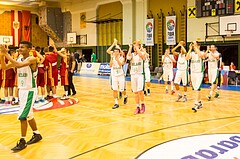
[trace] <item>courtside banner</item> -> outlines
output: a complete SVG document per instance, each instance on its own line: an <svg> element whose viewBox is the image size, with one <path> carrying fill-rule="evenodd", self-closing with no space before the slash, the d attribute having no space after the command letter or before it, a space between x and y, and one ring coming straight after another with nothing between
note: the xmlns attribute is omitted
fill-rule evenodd
<svg viewBox="0 0 240 159"><path fill-rule="evenodd" d="M110 75L111 71L110 64L108 63L101 63L99 69L98 74L103 75L101 74Z"/></svg>
<svg viewBox="0 0 240 159"><path fill-rule="evenodd" d="M154 46L154 36L153 32L154 28L154 19L146 19L145 26L145 45L148 46Z"/></svg>
<svg viewBox="0 0 240 159"><path fill-rule="evenodd" d="M109 63L101 63L99 69L98 74L100 75L104 75L102 74L106 75L110 75L111 74L111 70L110 65ZM128 63L125 63L123 66L123 70L126 77L128 67Z"/></svg>
<svg viewBox="0 0 240 159"><path fill-rule="evenodd" d="M100 63L82 63L81 72L80 70L81 74L93 74L97 75L98 74L99 66L100 68Z"/></svg>
<svg viewBox="0 0 240 159"><path fill-rule="evenodd" d="M166 16L166 35L167 45L175 45L176 43L176 16Z"/></svg>
<svg viewBox="0 0 240 159"><path fill-rule="evenodd" d="M138 156L136 159L240 159L240 134L209 134L207 135L202 135L186 137L178 139L168 141L155 146L147 150ZM160 139L159 142L161 142Z"/></svg>
<svg viewBox="0 0 240 159"><path fill-rule="evenodd" d="M123 65L123 69L125 76L127 75L128 65L128 63L126 63Z"/></svg>

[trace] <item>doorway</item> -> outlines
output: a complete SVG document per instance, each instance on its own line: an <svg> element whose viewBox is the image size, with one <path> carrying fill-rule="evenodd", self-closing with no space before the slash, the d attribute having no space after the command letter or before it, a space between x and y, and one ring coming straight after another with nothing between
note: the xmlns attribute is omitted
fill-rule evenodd
<svg viewBox="0 0 240 159"><path fill-rule="evenodd" d="M229 66L232 61L236 67L237 66L238 68L238 45L234 44L236 45L232 44L234 45L224 45L216 46L220 49L218 49L221 54L222 52L222 60L226 66Z"/></svg>
<svg viewBox="0 0 240 159"><path fill-rule="evenodd" d="M91 55L93 51L92 49L82 49L82 54L84 54L87 61L87 62L91 62Z"/></svg>
<svg viewBox="0 0 240 159"><path fill-rule="evenodd" d="M237 65L238 67L238 44L216 44L216 45L218 52L222 54L222 61L223 61L225 66L229 66L232 61L236 67ZM206 44L205 46L203 46L205 45L201 46L201 50L206 50L207 48Z"/></svg>

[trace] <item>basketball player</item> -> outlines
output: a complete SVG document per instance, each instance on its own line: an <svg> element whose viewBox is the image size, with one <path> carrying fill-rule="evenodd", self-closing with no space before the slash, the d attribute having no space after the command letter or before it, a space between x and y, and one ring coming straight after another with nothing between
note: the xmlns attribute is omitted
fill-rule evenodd
<svg viewBox="0 0 240 159"><path fill-rule="evenodd" d="M176 61L173 56L174 55L170 55L170 48L168 48L165 50L165 54L163 58L163 78L166 89L166 93L168 93L168 82L172 83L171 84L171 94L173 95L175 93L173 89L174 89L173 80L173 62L177 62Z"/></svg>
<svg viewBox="0 0 240 159"><path fill-rule="evenodd" d="M218 88L219 90L222 83L221 77L222 78L221 70L223 70L223 68L222 55L223 54L219 53L218 67L218 71L217 84L217 90ZM217 98L217 96L214 97Z"/></svg>
<svg viewBox="0 0 240 159"><path fill-rule="evenodd" d="M200 51L200 44L196 41L192 42L194 43L190 43L189 48L189 50L186 57L187 60L191 59L190 70L191 68L191 78L193 90L196 92L196 98L194 106L192 109L195 112L197 112L197 108L198 109L202 108L203 105L201 101L201 93L200 95L201 86L203 78L204 64L203 66L204 52L202 51Z"/></svg>
<svg viewBox="0 0 240 159"><path fill-rule="evenodd" d="M0 63L0 90L2 86L2 80L3 82L2 77L2 70L3 72L1 65ZM0 98L0 104L3 104L5 101L5 99Z"/></svg>
<svg viewBox="0 0 240 159"><path fill-rule="evenodd" d="M211 83L211 89L210 93L207 98L208 98L209 102L211 99L212 95L215 90L216 92L215 96L216 98L220 95L219 94L217 90L217 79L219 71L218 70L218 66L219 54L215 45L211 45L210 47L208 46L206 51L205 53L205 57L209 58L208 59L208 73L209 83Z"/></svg>
<svg viewBox="0 0 240 159"><path fill-rule="evenodd" d="M30 42L26 41L21 41L20 44L19 51L22 55L23 56L16 61L7 53L7 50L4 45L0 45L1 57L0 55L1 59L2 68L6 70L10 68L15 67L17 68L18 78L19 98L21 99L20 102L20 106L18 119L20 120L21 126L21 138L20 140L14 148L11 149L14 151L18 151L22 150L27 147L27 144L32 144L42 140L42 137L39 132L37 128L36 122L33 116L33 105L37 95L36 78L37 66L37 62L36 58L29 55L29 51L31 50L32 45ZM28 124L30 125L30 126L33 131L33 135L31 139L27 142L26 141L26 136ZM10 64L6 64L3 56L4 56L11 62Z"/></svg>
<svg viewBox="0 0 240 159"><path fill-rule="evenodd" d="M58 54L62 57L61 61L60 70L61 81L61 85L65 87L64 88L65 94L60 98L63 100L69 99L68 94L68 84L69 86L68 79L68 70L69 56L67 56L67 53L65 48L62 48Z"/></svg>
<svg viewBox="0 0 240 159"><path fill-rule="evenodd" d="M185 48L184 47L185 43L184 41L180 41L178 45L172 49L173 55L174 55L178 56L177 65L177 70L174 81L175 87L178 95L177 102L183 97L183 102L186 102L187 100L187 93L188 69L188 61L186 59L186 53L187 53ZM184 88L184 96L181 95L183 94L179 91L179 87L181 80ZM176 52L176 49L179 48L180 46L180 52Z"/></svg>
<svg viewBox="0 0 240 159"><path fill-rule="evenodd" d="M19 105L19 99L18 90L19 92L18 87L18 76L16 68L15 71L15 78L14 83L15 81L14 86L14 97L11 103L11 105ZM17 60L20 55L18 48L13 56L13 59Z"/></svg>
<svg viewBox="0 0 240 159"><path fill-rule="evenodd" d="M68 66L68 84L69 82L68 89L68 96L72 95L70 96L72 96L76 95L77 91L76 93L75 87L73 82L74 68L75 70L76 61L73 53L70 52L70 50L67 50L67 56L69 57Z"/></svg>
<svg viewBox="0 0 240 159"><path fill-rule="evenodd" d="M131 68L130 72L131 76L131 83L132 91L134 92L135 96L136 105L137 105L136 109L134 114L144 113L145 112L144 95L144 91L143 93L144 87L144 66L143 61L145 60L145 56L143 52L140 51L140 41L138 40L134 42L133 45L130 45L129 48L127 56L127 59L130 60ZM133 54L132 52L132 47L134 50ZM140 107L140 102L141 104L141 110Z"/></svg>
<svg viewBox="0 0 240 159"><path fill-rule="evenodd" d="M44 99L48 99L47 100L52 98L50 95L50 91L52 90L52 94L53 98L57 98L56 97L56 87L58 84L58 76L57 59L58 55L55 51L54 53L54 48L53 46L49 46L48 51L50 52L46 53L44 63L45 68L47 71L47 97Z"/></svg>
<svg viewBox="0 0 240 159"><path fill-rule="evenodd" d="M15 81L15 70L16 72L15 68L10 68L8 69L3 71L3 83L5 99L5 103L3 103L8 105L12 103L13 97L13 92ZM8 51L9 55L13 58L14 54L15 54L15 50L12 50L12 49ZM5 59L5 63L12 63L7 59Z"/></svg>
<svg viewBox="0 0 240 159"><path fill-rule="evenodd" d="M150 67L149 63L150 61L149 55L146 51L146 48L143 48L141 44L141 50L144 54L145 55L144 68L145 82L147 86L147 90L148 91L144 90L144 95L146 95L150 96L150 87L151 85L150 80L151 82Z"/></svg>
<svg viewBox="0 0 240 159"><path fill-rule="evenodd" d="M36 53L37 55L36 59L37 58L38 69L37 78L37 86L39 89L40 86L40 91L38 90L38 94L39 96L40 94L39 92L41 91L41 95L40 100L37 95L37 98L35 102L36 104L38 101L39 100L40 102L44 102L45 101L44 97L45 99L45 84L46 86L45 78L46 74L44 66L45 54L48 50L47 46L46 48L44 48L39 54L38 50Z"/></svg>
<svg viewBox="0 0 240 159"><path fill-rule="evenodd" d="M39 53L40 49L40 47L38 45L35 49L35 47L32 47L32 49L29 53L30 56L36 57L37 61L38 68L37 77L37 87L39 87L40 85L41 89L42 96L39 101L38 96L37 97L35 101L35 103L38 103L40 100L40 102L44 102L45 89L43 89L45 85L45 80L44 76L45 74L44 65L42 64L44 61L45 60L43 56ZM38 93L39 95L39 90Z"/></svg>
<svg viewBox="0 0 240 159"><path fill-rule="evenodd" d="M125 75L123 69L123 65L125 64L125 60L122 54L122 52L119 46L118 44L117 46L117 41L115 38L114 41L112 45L108 48L107 53L111 55L110 63L111 71L111 86L113 91L113 95L115 103L112 109L115 109L119 107L118 98L118 90L123 93L124 99L124 104L128 103L127 102L128 96L126 95L125 82ZM111 51L114 46L115 46L115 48L113 52Z"/></svg>

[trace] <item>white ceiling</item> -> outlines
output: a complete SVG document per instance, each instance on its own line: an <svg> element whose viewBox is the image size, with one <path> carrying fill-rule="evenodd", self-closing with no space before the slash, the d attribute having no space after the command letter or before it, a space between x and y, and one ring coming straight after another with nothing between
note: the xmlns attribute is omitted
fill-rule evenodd
<svg viewBox="0 0 240 159"><path fill-rule="evenodd" d="M50 6L48 5L53 6L57 6L68 5L66 4L71 5L73 3L80 2L80 3L85 1L87 0L0 0L0 6L13 7L24 7L35 8L41 6L47 6L45 5Z"/></svg>

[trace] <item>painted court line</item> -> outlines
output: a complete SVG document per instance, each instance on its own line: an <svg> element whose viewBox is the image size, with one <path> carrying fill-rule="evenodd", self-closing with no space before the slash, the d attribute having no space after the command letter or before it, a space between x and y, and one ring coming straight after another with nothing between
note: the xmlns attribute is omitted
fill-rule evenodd
<svg viewBox="0 0 240 159"><path fill-rule="evenodd" d="M238 121L231 122L227 124L217 127L216 127L212 129L210 129L200 134L203 134L201 135L209 133L218 129L220 129L233 124L240 122L240 120L236 120Z"/></svg>

